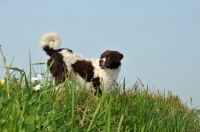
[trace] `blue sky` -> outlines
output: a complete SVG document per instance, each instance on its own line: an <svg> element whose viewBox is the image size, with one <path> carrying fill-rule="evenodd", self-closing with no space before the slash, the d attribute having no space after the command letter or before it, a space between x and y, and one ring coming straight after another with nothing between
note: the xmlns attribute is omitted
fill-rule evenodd
<svg viewBox="0 0 200 132"><path fill-rule="evenodd" d="M49 1L45 0L39 1L22 1L0 0L0 43L9 65L13 57L13 67L17 67L28 71L29 57L29 48L31 53L31 59L33 63L42 62L46 62L48 56L40 49L39 44L40 38L42 34L51 31L55 31L59 34L62 41L61 47L69 48L87 58L99 58L102 53L108 49L113 50L117 50L124 54L121 72L119 78L126 78L127 87L131 87L137 80L137 77L141 79L144 84L149 86L150 89L157 90L168 90L175 94L179 95L183 102L188 102L191 96L193 100L193 108L200 105L200 41L200 0L194 0L190 1L182 0L175 1L171 0L166 1L152 0L146 0L142 1L130 0L123 1L117 0L112 0L108 1L104 0L69 0ZM0 79L4 78L4 69L0 68ZM0 66L3 66L2 60Z"/></svg>

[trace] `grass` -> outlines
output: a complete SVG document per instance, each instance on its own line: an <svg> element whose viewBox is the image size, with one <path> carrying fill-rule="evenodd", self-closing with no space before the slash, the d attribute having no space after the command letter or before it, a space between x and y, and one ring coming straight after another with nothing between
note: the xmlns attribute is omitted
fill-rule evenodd
<svg viewBox="0 0 200 132"><path fill-rule="evenodd" d="M183 104L178 96L174 95L170 92L151 92L148 88L143 86L139 79L129 91L125 91L125 82L121 85L116 85L114 90L108 94L104 92L102 97L94 96L93 92L81 89L82 90L76 88L76 81L72 80L71 81L67 80L64 84L65 90L61 92L55 91L56 87L52 82L54 81L49 77L49 71L47 70L43 75L47 78L42 85L44 87L40 90L34 92L33 87L38 84L30 82L31 75L26 75L23 71L18 68L14 68L6 65L6 61L3 61L7 70L13 69L14 73L6 73L5 84L0 86L0 131L4 132L17 131L23 132L24 131L81 131L91 132L95 131L118 132L200 132L200 120L197 110L188 108L185 104ZM19 77L14 76L15 73L19 73ZM3 52L1 50L2 55L3 57Z"/></svg>

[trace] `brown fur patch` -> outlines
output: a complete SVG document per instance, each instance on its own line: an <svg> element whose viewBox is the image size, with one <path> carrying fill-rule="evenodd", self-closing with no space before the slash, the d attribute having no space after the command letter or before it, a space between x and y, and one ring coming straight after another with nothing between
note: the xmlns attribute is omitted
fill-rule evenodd
<svg viewBox="0 0 200 132"><path fill-rule="evenodd" d="M90 82L91 79L94 75L94 68L91 62L90 61L82 60L78 60L78 61L73 64L72 63L72 67L74 71L74 72L78 74L88 82Z"/></svg>
<svg viewBox="0 0 200 132"><path fill-rule="evenodd" d="M57 50L57 52L54 52L51 56L47 63L48 66L50 66L50 71L52 75L55 79L55 83L58 84L59 84L65 81L66 77L68 70L67 72L67 67L64 62L63 60L63 56L62 55L58 53L61 50Z"/></svg>

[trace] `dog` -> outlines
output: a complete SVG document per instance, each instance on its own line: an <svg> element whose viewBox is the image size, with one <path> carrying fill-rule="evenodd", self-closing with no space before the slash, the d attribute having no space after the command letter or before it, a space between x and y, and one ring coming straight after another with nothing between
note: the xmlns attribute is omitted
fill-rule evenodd
<svg viewBox="0 0 200 132"><path fill-rule="evenodd" d="M41 47L50 57L47 62L48 67L49 65L51 75L52 75L55 80L56 85L60 84L64 82L66 78L70 77L76 77L80 86L85 85L87 90L88 89L92 88L93 89L95 94L100 93L103 88L108 92L112 90L113 88L113 82L116 82L119 73L121 68L121 61L124 56L123 54L117 51L106 50L101 56L100 59L88 59L84 58L80 55L75 53L71 50L67 48L59 48L61 44L60 38L56 32L50 32L45 34L41 37L41 41L40 43Z"/></svg>

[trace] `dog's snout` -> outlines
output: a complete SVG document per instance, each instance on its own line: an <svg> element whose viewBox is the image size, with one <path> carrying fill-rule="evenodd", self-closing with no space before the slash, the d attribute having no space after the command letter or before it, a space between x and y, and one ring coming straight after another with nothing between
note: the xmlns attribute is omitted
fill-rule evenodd
<svg viewBox="0 0 200 132"><path fill-rule="evenodd" d="M105 58L99 60L99 66L102 68L100 69L104 69L105 65Z"/></svg>
<svg viewBox="0 0 200 132"><path fill-rule="evenodd" d="M101 58L103 59L100 59L100 62L105 62L105 58Z"/></svg>
<svg viewBox="0 0 200 132"><path fill-rule="evenodd" d="M99 63L100 65L104 65L105 63L105 58L101 59L100 58Z"/></svg>
<svg viewBox="0 0 200 132"><path fill-rule="evenodd" d="M101 60L99 60L100 63L104 63L103 62L102 58Z"/></svg>

